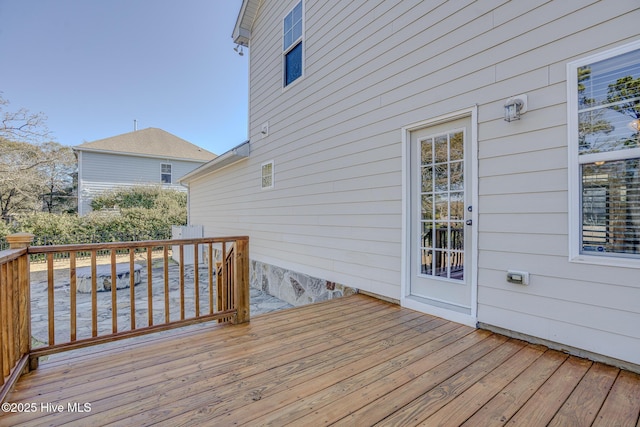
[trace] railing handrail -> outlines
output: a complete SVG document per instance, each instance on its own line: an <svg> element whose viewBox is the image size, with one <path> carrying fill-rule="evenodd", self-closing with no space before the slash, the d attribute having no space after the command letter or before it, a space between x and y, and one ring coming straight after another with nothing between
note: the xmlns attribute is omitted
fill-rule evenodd
<svg viewBox="0 0 640 427"><path fill-rule="evenodd" d="M27 253L27 248L22 248L18 249L8 249L1 251L0 252L0 264L3 264L17 259L21 256Z"/></svg>
<svg viewBox="0 0 640 427"><path fill-rule="evenodd" d="M87 251L93 250L112 249L143 248L166 245L168 241L173 245L200 244L209 243L221 243L233 241L249 241L249 236L230 236L228 237L212 237L180 239L153 240L130 242L126 241L120 242L92 243L80 244L51 245L39 246L31 246L27 249L29 254L36 254L62 252Z"/></svg>

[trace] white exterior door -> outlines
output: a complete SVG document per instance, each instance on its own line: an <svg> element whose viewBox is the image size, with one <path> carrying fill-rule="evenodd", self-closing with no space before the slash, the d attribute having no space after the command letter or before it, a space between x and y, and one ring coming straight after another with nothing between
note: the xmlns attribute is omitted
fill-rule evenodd
<svg viewBox="0 0 640 427"><path fill-rule="evenodd" d="M437 124L411 131L409 138L409 214L408 239L409 249L408 296L430 306L464 315L475 316L472 304L473 253L472 249L473 207L472 163L471 136L471 118L467 117Z"/></svg>

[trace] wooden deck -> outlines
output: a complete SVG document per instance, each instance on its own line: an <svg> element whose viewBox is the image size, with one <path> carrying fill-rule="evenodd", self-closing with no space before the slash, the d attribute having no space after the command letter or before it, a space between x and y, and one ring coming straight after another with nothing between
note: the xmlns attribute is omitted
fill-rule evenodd
<svg viewBox="0 0 640 427"><path fill-rule="evenodd" d="M35 412L0 415L0 425L112 425L223 426L234 425L359 426L452 425L577 426L602 425L640 426L640 375L494 334L428 316L361 295L257 316L248 325L211 325L115 343L106 348L95 347L80 354L68 353L41 364L38 370L22 377L7 401L30 406Z"/></svg>

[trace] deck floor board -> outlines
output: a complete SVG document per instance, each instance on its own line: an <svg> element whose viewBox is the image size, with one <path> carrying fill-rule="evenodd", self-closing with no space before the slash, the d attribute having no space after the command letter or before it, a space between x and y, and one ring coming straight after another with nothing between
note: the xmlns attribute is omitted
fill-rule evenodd
<svg viewBox="0 0 640 427"><path fill-rule="evenodd" d="M211 324L66 353L41 364L39 369L20 378L8 402L37 404L35 413L0 413L0 425L137 425L197 426L208 425L331 425L342 426L365 425L484 425L626 425L640 427L640 375L482 330L470 328L361 295L257 316L248 324L234 326ZM91 403L91 411L72 412L67 405ZM46 403L64 406L61 413L46 410Z"/></svg>

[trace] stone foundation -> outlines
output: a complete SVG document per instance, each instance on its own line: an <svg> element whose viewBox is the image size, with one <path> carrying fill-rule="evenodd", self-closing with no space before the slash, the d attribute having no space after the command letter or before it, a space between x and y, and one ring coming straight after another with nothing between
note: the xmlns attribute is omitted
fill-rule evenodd
<svg viewBox="0 0 640 427"><path fill-rule="evenodd" d="M260 290L292 305L297 306L328 300L358 293L357 289L352 288L336 283L313 277L305 274L287 270L283 268L253 260L250 261L250 286Z"/></svg>

